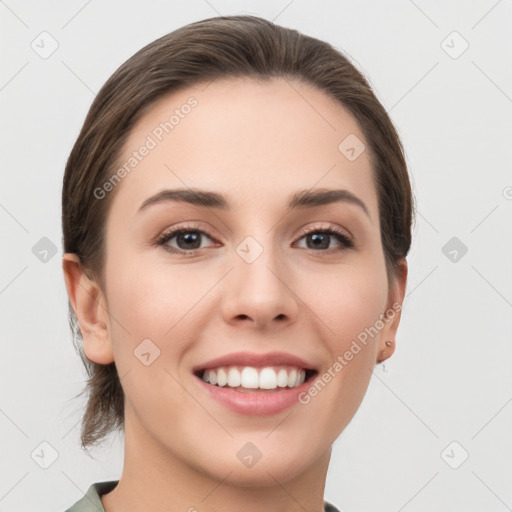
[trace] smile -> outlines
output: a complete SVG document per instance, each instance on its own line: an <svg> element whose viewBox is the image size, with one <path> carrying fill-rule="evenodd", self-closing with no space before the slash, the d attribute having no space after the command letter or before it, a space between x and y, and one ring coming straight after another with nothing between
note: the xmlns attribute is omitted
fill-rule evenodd
<svg viewBox="0 0 512 512"><path fill-rule="evenodd" d="M226 387L234 389L241 392L245 392L249 390L278 390L286 388L295 388L305 382L306 378L311 376L312 371L292 366L284 366L268 366L261 368L250 366L229 366L203 370L201 378L205 382L220 387Z"/></svg>

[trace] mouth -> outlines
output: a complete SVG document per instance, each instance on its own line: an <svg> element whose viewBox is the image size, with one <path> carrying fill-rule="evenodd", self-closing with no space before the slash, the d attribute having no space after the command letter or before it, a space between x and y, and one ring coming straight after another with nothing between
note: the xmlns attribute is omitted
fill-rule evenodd
<svg viewBox="0 0 512 512"><path fill-rule="evenodd" d="M257 415L270 415L279 413L300 403L300 397L310 386L310 381L316 378L319 372L311 363L295 355L282 352L261 353L249 352L237 352L222 356L196 366L192 370L197 386L201 393L205 393L205 397L211 399L232 412L246 416Z"/></svg>
<svg viewBox="0 0 512 512"><path fill-rule="evenodd" d="M248 366L236 365L227 365L210 368L200 368L193 372L195 376L207 384L220 388L230 389L237 392L244 393L271 393L282 392L290 389L297 388L306 382L312 381L319 372L314 369L291 365Z"/></svg>

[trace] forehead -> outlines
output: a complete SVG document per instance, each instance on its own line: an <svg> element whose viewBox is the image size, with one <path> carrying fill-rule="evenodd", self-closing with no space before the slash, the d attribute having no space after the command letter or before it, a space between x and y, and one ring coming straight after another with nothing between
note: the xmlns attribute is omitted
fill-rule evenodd
<svg viewBox="0 0 512 512"><path fill-rule="evenodd" d="M276 202L289 197L291 191L314 188L345 188L362 198L370 210L377 210L377 200L373 183L367 144L356 120L339 102L314 87L289 79L280 78L257 82L251 79L226 79L200 84L166 95L155 103L133 128L118 160L118 167L126 170L113 200L127 215L132 215L146 198L164 188L201 188L224 193L235 206Z"/></svg>

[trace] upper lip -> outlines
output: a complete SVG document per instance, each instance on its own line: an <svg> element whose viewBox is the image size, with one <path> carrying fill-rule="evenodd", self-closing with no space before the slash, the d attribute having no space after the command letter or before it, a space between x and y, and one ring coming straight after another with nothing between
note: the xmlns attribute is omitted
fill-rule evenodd
<svg viewBox="0 0 512 512"><path fill-rule="evenodd" d="M297 356L283 352L256 353L252 352L237 352L224 355L193 367L193 372L197 372L201 370L217 368L223 366L233 366L231 365L260 367L278 365L284 365L295 366L302 369L315 370L315 368L312 364Z"/></svg>

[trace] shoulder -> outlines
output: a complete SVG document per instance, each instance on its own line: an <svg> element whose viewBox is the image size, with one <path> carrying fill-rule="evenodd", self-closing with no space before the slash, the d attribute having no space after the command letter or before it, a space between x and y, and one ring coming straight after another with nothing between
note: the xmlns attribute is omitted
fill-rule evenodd
<svg viewBox="0 0 512 512"><path fill-rule="evenodd" d="M89 488L86 494L64 512L105 512L101 501L100 496L111 491L118 484L119 480L114 480L112 481L108 481L93 483ZM324 500L324 512L340 512L334 505Z"/></svg>
<svg viewBox="0 0 512 512"><path fill-rule="evenodd" d="M108 481L93 483L89 488L86 494L64 512L105 512L101 501L100 496L110 491L118 484L119 480L111 480L113 481Z"/></svg>
<svg viewBox="0 0 512 512"><path fill-rule="evenodd" d="M342 512L332 504L327 501L324 500L324 511L327 512Z"/></svg>

